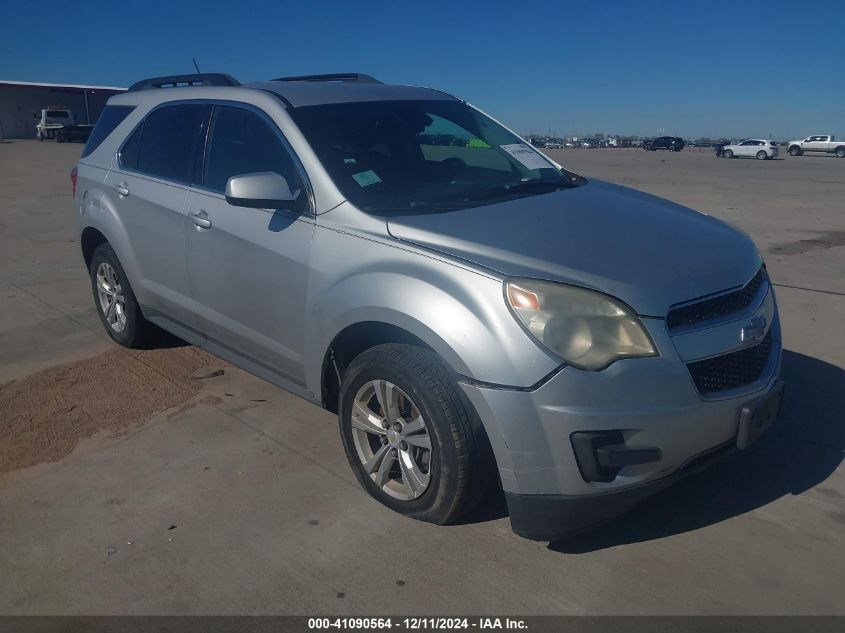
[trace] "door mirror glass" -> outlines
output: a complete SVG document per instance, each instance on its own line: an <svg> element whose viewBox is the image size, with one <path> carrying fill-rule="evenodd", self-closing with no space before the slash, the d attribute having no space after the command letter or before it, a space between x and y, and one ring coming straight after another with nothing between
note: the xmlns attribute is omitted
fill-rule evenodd
<svg viewBox="0 0 845 633"><path fill-rule="evenodd" d="M300 195L300 189L291 190L286 179L278 173L272 172L261 172L234 176L228 179L225 191L225 197L228 203L234 206L273 209L290 207L292 202L296 201Z"/></svg>

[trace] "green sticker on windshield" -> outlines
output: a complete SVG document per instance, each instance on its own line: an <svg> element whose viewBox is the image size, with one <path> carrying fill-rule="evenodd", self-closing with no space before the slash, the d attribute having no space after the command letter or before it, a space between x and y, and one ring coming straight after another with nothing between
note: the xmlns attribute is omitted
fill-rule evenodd
<svg viewBox="0 0 845 633"><path fill-rule="evenodd" d="M361 188L382 182L381 178L372 170L368 170L366 171L357 173L352 175L353 179L358 183Z"/></svg>

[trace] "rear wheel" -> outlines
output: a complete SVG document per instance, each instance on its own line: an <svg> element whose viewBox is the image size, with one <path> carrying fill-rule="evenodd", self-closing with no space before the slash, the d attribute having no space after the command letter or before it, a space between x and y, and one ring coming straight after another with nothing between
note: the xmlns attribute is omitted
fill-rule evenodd
<svg viewBox="0 0 845 633"><path fill-rule="evenodd" d="M90 272L93 294L101 321L110 337L122 346L133 348L143 346L149 339L152 327L144 318L125 273L113 249L107 242L95 248L91 261Z"/></svg>
<svg viewBox="0 0 845 633"><path fill-rule="evenodd" d="M405 515L424 521L440 524L453 522L477 506L494 473L492 455L487 438L476 413L460 391L450 371L435 353L411 345L387 344L372 348L355 358L346 370L340 395L339 422L344 449L355 476L368 493L385 506Z"/></svg>
<svg viewBox="0 0 845 633"><path fill-rule="evenodd" d="M766 160L768 157L767 153L762 150L757 153L756 158L759 160Z"/></svg>
<svg viewBox="0 0 845 633"><path fill-rule="evenodd" d="M801 148L797 146L791 146L788 151L788 153L792 156L800 156L802 153Z"/></svg>
<svg viewBox="0 0 845 633"><path fill-rule="evenodd" d="M726 149L724 152L724 157L727 158L733 158L733 151L729 149Z"/></svg>

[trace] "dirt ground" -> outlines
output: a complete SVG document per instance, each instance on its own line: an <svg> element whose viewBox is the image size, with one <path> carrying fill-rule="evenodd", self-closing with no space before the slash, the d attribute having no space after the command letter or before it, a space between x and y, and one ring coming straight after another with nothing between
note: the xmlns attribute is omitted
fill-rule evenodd
<svg viewBox="0 0 845 633"><path fill-rule="evenodd" d="M135 424L158 413L183 405L200 391L202 384L203 368L223 368L225 364L202 350L192 347L184 346L137 351L115 348L88 359L39 371L27 377L0 385L0 472L26 468L42 462L54 462L68 455L81 440L102 432L113 434L124 433Z"/></svg>

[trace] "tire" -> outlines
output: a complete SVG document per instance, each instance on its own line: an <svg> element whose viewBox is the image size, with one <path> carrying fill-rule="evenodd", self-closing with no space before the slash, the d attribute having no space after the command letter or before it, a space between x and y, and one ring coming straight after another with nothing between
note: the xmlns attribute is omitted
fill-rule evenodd
<svg viewBox="0 0 845 633"><path fill-rule="evenodd" d="M840 146L835 149L835 154L837 158L845 158L845 146Z"/></svg>
<svg viewBox="0 0 845 633"><path fill-rule="evenodd" d="M796 146L793 146L789 147L788 152L791 156L800 156L802 153L800 147Z"/></svg>
<svg viewBox="0 0 845 633"><path fill-rule="evenodd" d="M43 142L44 140L44 138L43 134L38 134L37 137L37 139L39 142Z"/></svg>
<svg viewBox="0 0 845 633"><path fill-rule="evenodd" d="M392 510L418 520L439 524L450 524L476 507L491 483L495 470L489 442L477 414L457 385L450 369L432 351L404 344L384 344L367 350L354 359L345 372L340 393L339 422L342 441L350 465L361 486L375 499ZM382 401L391 402L397 425L384 431L385 418ZM359 412L353 421L353 406ZM416 475L412 475L408 465L413 465ZM423 420L413 425L412 420Z"/></svg>
<svg viewBox="0 0 845 633"><path fill-rule="evenodd" d="M768 158L768 154L765 151L761 150L756 154L756 158L759 160L765 160Z"/></svg>
<svg viewBox="0 0 845 633"><path fill-rule="evenodd" d="M734 155L732 150L727 149L727 150L724 151L724 157L729 159L733 158L733 154Z"/></svg>
<svg viewBox="0 0 845 633"><path fill-rule="evenodd" d="M97 247L93 253L89 270L96 309L103 325L109 335L116 343L129 348L143 347L149 340L152 328L151 324L144 319L136 298L126 275L114 251L107 242ZM101 290L100 281L107 282L111 289L111 301L106 300L110 293ZM116 305L113 309L106 309L105 305Z"/></svg>

